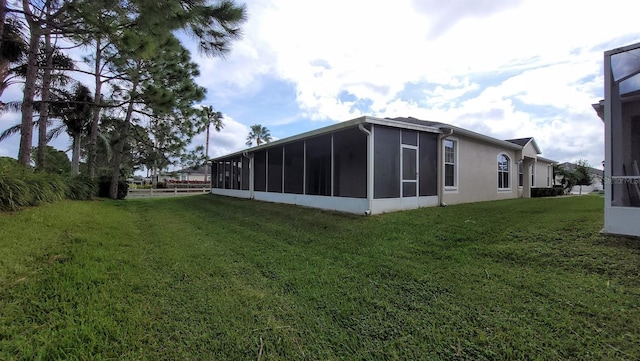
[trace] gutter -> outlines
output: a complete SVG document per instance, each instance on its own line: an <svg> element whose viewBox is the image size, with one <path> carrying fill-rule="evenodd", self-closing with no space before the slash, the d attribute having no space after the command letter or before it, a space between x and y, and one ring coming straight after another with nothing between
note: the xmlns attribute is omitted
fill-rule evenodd
<svg viewBox="0 0 640 361"><path fill-rule="evenodd" d="M443 141L449 136L453 135L454 131L452 128L442 128L443 131L448 131L445 133L443 133L438 136L438 168L442 173L438 175L437 181L438 187L438 204L443 207L447 205L443 202L444 188L444 150Z"/></svg>
<svg viewBox="0 0 640 361"><path fill-rule="evenodd" d="M367 168L368 172L367 179L367 192L368 208L365 212L365 215L370 215L371 213L373 197L373 179L374 175L373 162L373 144L372 133L364 127L363 123L358 124L358 129L367 135L367 161L368 165Z"/></svg>

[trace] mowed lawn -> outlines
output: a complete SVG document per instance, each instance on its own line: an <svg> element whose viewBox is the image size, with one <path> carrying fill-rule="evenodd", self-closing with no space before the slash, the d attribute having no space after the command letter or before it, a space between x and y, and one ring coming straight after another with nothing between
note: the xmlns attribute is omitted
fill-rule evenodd
<svg viewBox="0 0 640 361"><path fill-rule="evenodd" d="M594 195L552 199L522 199L422 209L367 217L341 214L291 206L207 195L180 198L119 201L63 202L0 216L0 359L157 360L562 360L640 360L640 241L599 235L603 220L603 197Z"/></svg>

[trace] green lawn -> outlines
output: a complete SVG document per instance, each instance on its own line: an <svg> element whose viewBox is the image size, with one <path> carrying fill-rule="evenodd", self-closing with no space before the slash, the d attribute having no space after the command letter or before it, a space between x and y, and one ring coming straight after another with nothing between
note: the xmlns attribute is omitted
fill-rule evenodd
<svg viewBox="0 0 640 361"><path fill-rule="evenodd" d="M367 217L346 215L290 206L206 195L180 198L59 203L0 216L0 359L162 360L375 360L394 359L491 360L640 359L640 241L602 236L603 198L596 196L550 199L523 199L432 208Z"/></svg>

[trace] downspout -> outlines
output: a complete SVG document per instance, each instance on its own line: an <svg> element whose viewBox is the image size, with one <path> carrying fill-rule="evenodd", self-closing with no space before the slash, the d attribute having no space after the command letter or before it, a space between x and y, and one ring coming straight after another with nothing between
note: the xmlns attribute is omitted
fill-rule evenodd
<svg viewBox="0 0 640 361"><path fill-rule="evenodd" d="M254 179L253 175L254 163L254 157L249 155L250 154L246 151L245 150L242 154L245 158L249 159L249 198L252 199L254 198Z"/></svg>
<svg viewBox="0 0 640 361"><path fill-rule="evenodd" d="M372 133L364 127L362 123L358 125L358 129L367 135L367 174L367 191L368 209L365 211L365 215L370 215L371 213L373 197L373 142L371 137Z"/></svg>
<svg viewBox="0 0 640 361"><path fill-rule="evenodd" d="M444 147L443 143L445 138L451 136L454 132L452 128L444 128L443 130L448 131L445 133L443 133L438 136L438 170L443 173L438 174L437 180L438 190L438 205L445 207L447 205L443 202L444 186L444 156L443 152Z"/></svg>

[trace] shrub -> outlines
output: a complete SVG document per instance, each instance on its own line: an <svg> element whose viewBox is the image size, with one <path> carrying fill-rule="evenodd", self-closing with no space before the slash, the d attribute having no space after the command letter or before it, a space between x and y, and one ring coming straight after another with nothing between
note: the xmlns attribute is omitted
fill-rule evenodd
<svg viewBox="0 0 640 361"><path fill-rule="evenodd" d="M68 188L67 186L66 198L73 200L88 200L92 199L97 193L97 186L95 182L90 178L82 175L72 177L68 178L67 182Z"/></svg>
<svg viewBox="0 0 640 361"><path fill-rule="evenodd" d="M98 183L98 197L110 198L109 192L111 184L111 176L100 176ZM121 200L126 198L128 191L129 186L125 179L121 178L118 181L118 188L117 199Z"/></svg>
<svg viewBox="0 0 640 361"><path fill-rule="evenodd" d="M24 207L34 206L63 199L67 189L67 185L63 178L57 175L54 175L43 172L35 172L31 169L24 168L13 159L9 158L0 158L0 211L14 211Z"/></svg>
<svg viewBox="0 0 640 361"><path fill-rule="evenodd" d="M556 196L561 195L563 194L563 190L562 186L555 186L552 188L531 188L531 196L532 198L543 197L552 197Z"/></svg>

